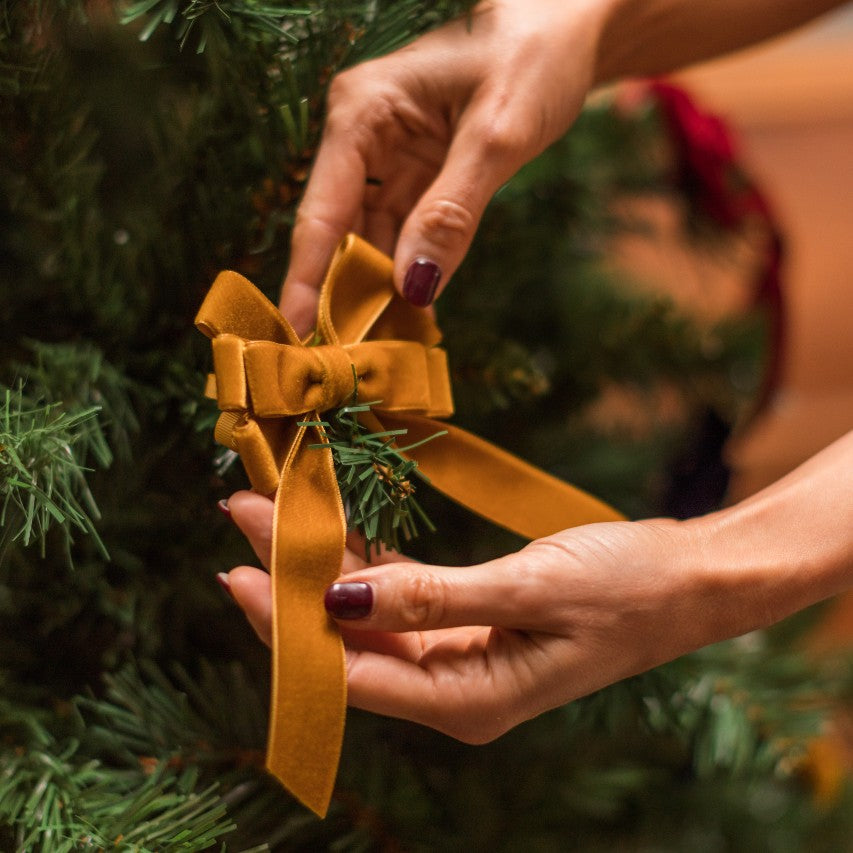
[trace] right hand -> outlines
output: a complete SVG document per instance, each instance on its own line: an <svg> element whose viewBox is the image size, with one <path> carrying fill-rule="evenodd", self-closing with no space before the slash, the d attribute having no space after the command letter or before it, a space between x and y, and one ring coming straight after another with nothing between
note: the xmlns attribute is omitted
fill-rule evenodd
<svg viewBox="0 0 853 853"><path fill-rule="evenodd" d="M292 238L292 256L281 299L281 310L301 335L314 325L319 289L336 246L346 233L355 231L394 259L394 284L413 304L429 305L464 258L484 210L494 193L521 167L567 130L579 111L593 79L602 2L567 3L563 0L484 0L467 17L451 22L390 55L358 65L338 75L331 84L325 130L303 201L298 210Z"/></svg>
<svg viewBox="0 0 853 853"><path fill-rule="evenodd" d="M370 565L359 553L358 538L351 535L337 582L327 591L325 606L340 628L347 652L348 702L358 708L423 723L470 743L485 743L523 720L704 645L768 625L853 585L853 435L852 431L780 481L733 507L682 523L665 519L590 524L537 540L520 551L479 566L460 568L416 564L401 555L383 551ZM261 638L270 644L272 607L269 575L255 568L239 567L228 574L228 587ZM249 539L263 564L269 565L274 503L263 496L241 491L228 500L233 519Z"/></svg>

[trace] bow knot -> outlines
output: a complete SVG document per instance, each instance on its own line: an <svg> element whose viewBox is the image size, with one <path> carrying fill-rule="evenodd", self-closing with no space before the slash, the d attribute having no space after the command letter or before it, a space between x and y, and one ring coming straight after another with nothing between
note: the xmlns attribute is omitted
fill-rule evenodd
<svg viewBox="0 0 853 853"><path fill-rule="evenodd" d="M223 411L251 410L258 417L283 417L300 415L316 411L322 412L341 405L352 395L359 378L359 371L345 348L338 345L323 345L311 347L262 341L248 341L234 335L222 334L213 339L214 369L217 401Z"/></svg>
<svg viewBox="0 0 853 853"><path fill-rule="evenodd" d="M410 411L433 416L448 416L452 411L449 379L444 351L417 342L397 340L306 346L245 339L223 332L213 339L214 370L215 382L209 389L223 411L249 411L261 418L287 417L327 411L355 400L375 403L377 408L392 411Z"/></svg>

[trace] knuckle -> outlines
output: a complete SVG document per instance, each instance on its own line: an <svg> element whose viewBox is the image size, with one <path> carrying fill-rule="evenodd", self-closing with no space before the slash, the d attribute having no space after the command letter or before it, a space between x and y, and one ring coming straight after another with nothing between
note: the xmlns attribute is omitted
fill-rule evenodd
<svg viewBox="0 0 853 853"><path fill-rule="evenodd" d="M333 216L323 215L324 211L317 211L316 206L304 201L296 210L292 232L292 242L294 246L300 246L304 250L316 245L319 239L328 239L335 243L339 240L345 228L345 223L336 221Z"/></svg>
<svg viewBox="0 0 853 853"><path fill-rule="evenodd" d="M479 134L482 151L484 159L495 161L515 161L528 143L528 134L521 129L518 122L508 120L500 116L496 116L480 128Z"/></svg>
<svg viewBox="0 0 853 853"><path fill-rule="evenodd" d="M350 137L368 137L382 133L395 125L397 118L398 100L384 75L379 74L378 69L374 70L374 62L368 62L344 71L335 76L330 84L327 97L327 113L324 132Z"/></svg>
<svg viewBox="0 0 853 853"><path fill-rule="evenodd" d="M471 211L464 205L448 199L438 199L428 203L421 216L422 227L427 237L434 243L445 249L455 249L464 242L475 227L475 218Z"/></svg>
<svg viewBox="0 0 853 853"><path fill-rule="evenodd" d="M444 582L435 575L427 573L412 574L402 590L399 613L401 620L409 629L416 630L423 627L439 624L443 618L446 608L446 588Z"/></svg>
<svg viewBox="0 0 853 853"><path fill-rule="evenodd" d="M363 66L354 66L338 73L332 78L329 87L327 97L327 104L330 109L338 105L343 102L347 102L354 93L358 91L359 82L363 75Z"/></svg>

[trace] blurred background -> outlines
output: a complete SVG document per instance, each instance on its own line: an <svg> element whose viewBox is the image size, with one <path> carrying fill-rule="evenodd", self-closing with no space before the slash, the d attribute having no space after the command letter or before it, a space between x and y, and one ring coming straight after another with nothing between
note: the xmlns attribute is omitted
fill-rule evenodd
<svg viewBox="0 0 853 853"><path fill-rule="evenodd" d="M724 116L738 134L743 160L770 200L785 236L788 250L784 284L787 319L779 384L771 405L728 450L735 474L730 492L733 501L773 481L853 427L853 338L848 330L853 313L853 77L853 8L848 6L796 34L683 73L676 78L710 108Z"/></svg>

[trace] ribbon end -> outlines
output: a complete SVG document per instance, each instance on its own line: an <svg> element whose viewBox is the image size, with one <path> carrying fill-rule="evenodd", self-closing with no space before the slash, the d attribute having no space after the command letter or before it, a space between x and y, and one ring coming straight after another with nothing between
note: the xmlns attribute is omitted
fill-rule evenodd
<svg viewBox="0 0 853 853"><path fill-rule="evenodd" d="M296 767L280 760L271 749L267 756L266 769L292 796L322 820L326 817L330 804L337 772L337 761L333 759L331 768L327 767L327 772L305 774L300 767Z"/></svg>

